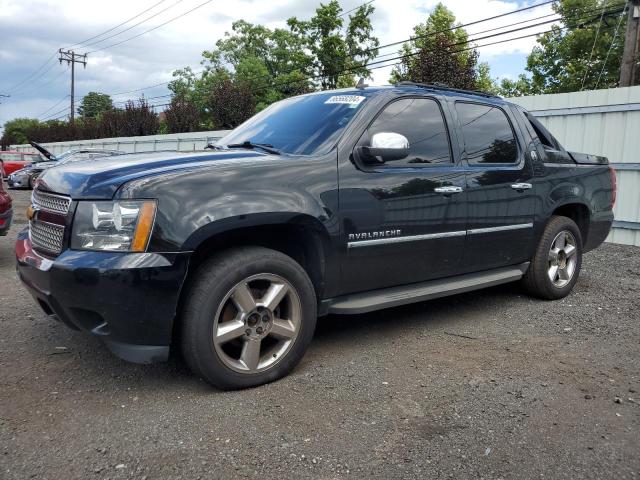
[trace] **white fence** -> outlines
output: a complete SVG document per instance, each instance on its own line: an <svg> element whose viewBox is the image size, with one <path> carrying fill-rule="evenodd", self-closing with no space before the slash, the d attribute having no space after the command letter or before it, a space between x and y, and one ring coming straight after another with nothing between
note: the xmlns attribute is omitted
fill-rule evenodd
<svg viewBox="0 0 640 480"><path fill-rule="evenodd" d="M108 138L103 139L48 143L41 144L54 154L58 154L71 149L86 148L103 148L124 151L130 153L166 150L191 151L203 150L209 142L217 140L226 134L228 130L212 131L145 136ZM21 151L36 151L29 145L13 145L9 149Z"/></svg>
<svg viewBox="0 0 640 480"><path fill-rule="evenodd" d="M640 246L640 86L632 87L560 94L521 97L509 99L531 111L558 139L568 150L606 156L617 171L618 189L614 227L607 241ZM68 149L89 147L115 149L131 152L166 150L195 151L204 149L207 143L223 136L228 131L209 131L205 132L105 139L43 144L54 153L60 153ZM19 150L33 150L28 144L10 147Z"/></svg>
<svg viewBox="0 0 640 480"><path fill-rule="evenodd" d="M567 150L606 156L617 171L618 194L614 213L615 217L614 227L607 240L612 242L640 246L640 86L631 87L559 94L522 97L509 99L533 113L558 139Z"/></svg>

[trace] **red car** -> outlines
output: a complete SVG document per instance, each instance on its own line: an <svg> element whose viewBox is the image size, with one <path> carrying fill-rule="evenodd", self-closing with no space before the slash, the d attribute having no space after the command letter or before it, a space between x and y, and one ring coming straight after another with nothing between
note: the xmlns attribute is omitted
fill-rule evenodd
<svg viewBox="0 0 640 480"><path fill-rule="evenodd" d="M2 179L3 177L0 171L0 236L3 236L7 234L11 225L12 217L12 199L4 189Z"/></svg>
<svg viewBox="0 0 640 480"><path fill-rule="evenodd" d="M13 151L0 151L0 170L5 178L13 172L23 168L34 161L40 159L41 155L37 153L33 153Z"/></svg>

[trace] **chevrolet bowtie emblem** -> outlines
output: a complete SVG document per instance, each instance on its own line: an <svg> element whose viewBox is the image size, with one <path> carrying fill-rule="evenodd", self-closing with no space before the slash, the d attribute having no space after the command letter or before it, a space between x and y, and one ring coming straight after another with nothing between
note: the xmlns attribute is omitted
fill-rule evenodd
<svg viewBox="0 0 640 480"><path fill-rule="evenodd" d="M34 219L36 211L37 210L32 207L34 206L29 206L26 211L26 215L28 220L30 220L30 221Z"/></svg>

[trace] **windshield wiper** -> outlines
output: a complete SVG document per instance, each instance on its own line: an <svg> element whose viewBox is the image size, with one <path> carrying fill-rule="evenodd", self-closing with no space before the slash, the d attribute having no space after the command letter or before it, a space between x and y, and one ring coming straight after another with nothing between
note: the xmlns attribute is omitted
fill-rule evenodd
<svg viewBox="0 0 640 480"><path fill-rule="evenodd" d="M263 143L255 143L248 140L241 143L229 144L226 148L236 148L253 149L257 148L262 150L268 153L277 155L281 155L281 152L277 149L272 146L274 145Z"/></svg>

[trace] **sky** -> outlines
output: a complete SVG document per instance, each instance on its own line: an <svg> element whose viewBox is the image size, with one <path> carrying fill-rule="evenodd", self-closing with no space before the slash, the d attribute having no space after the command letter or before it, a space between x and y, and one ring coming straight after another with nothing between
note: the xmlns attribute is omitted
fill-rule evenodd
<svg viewBox="0 0 640 480"><path fill-rule="evenodd" d="M90 91L109 93L125 92L170 80L173 70L189 66L199 70L202 50L213 48L217 40L230 30L233 21L241 19L273 28L286 26L286 19L294 15L305 20L312 16L320 0L108 0L0 0L0 93L11 97L0 97L0 124L17 117L52 118L68 114L70 86L70 73L67 66L56 61L58 48L72 47L78 53L90 52L86 68L76 64L75 96L80 97ZM417 23L424 22L438 0L374 0L373 27L381 45L407 39ZM535 37L478 48L480 60L490 63L492 77L514 78L524 71L527 55L535 44ZM537 4L543 0L441 0L463 24ZM468 27L471 37L490 35L479 32L517 22L521 22L552 13L550 4ZM150 98L168 93L166 84L140 92L112 96L115 102L137 97L141 93ZM494 38L478 41L478 45L546 30L549 24ZM373 85L388 84L390 68L373 70ZM366 0L340 0L344 12L362 4ZM147 9L148 11L126 24L90 41L86 40L114 27ZM155 27L159 28L116 46L99 51L94 51L137 35ZM192 9L196 10L172 22L160 25ZM548 18L505 28L507 29L538 23ZM384 54L397 52L397 46L379 51Z"/></svg>

